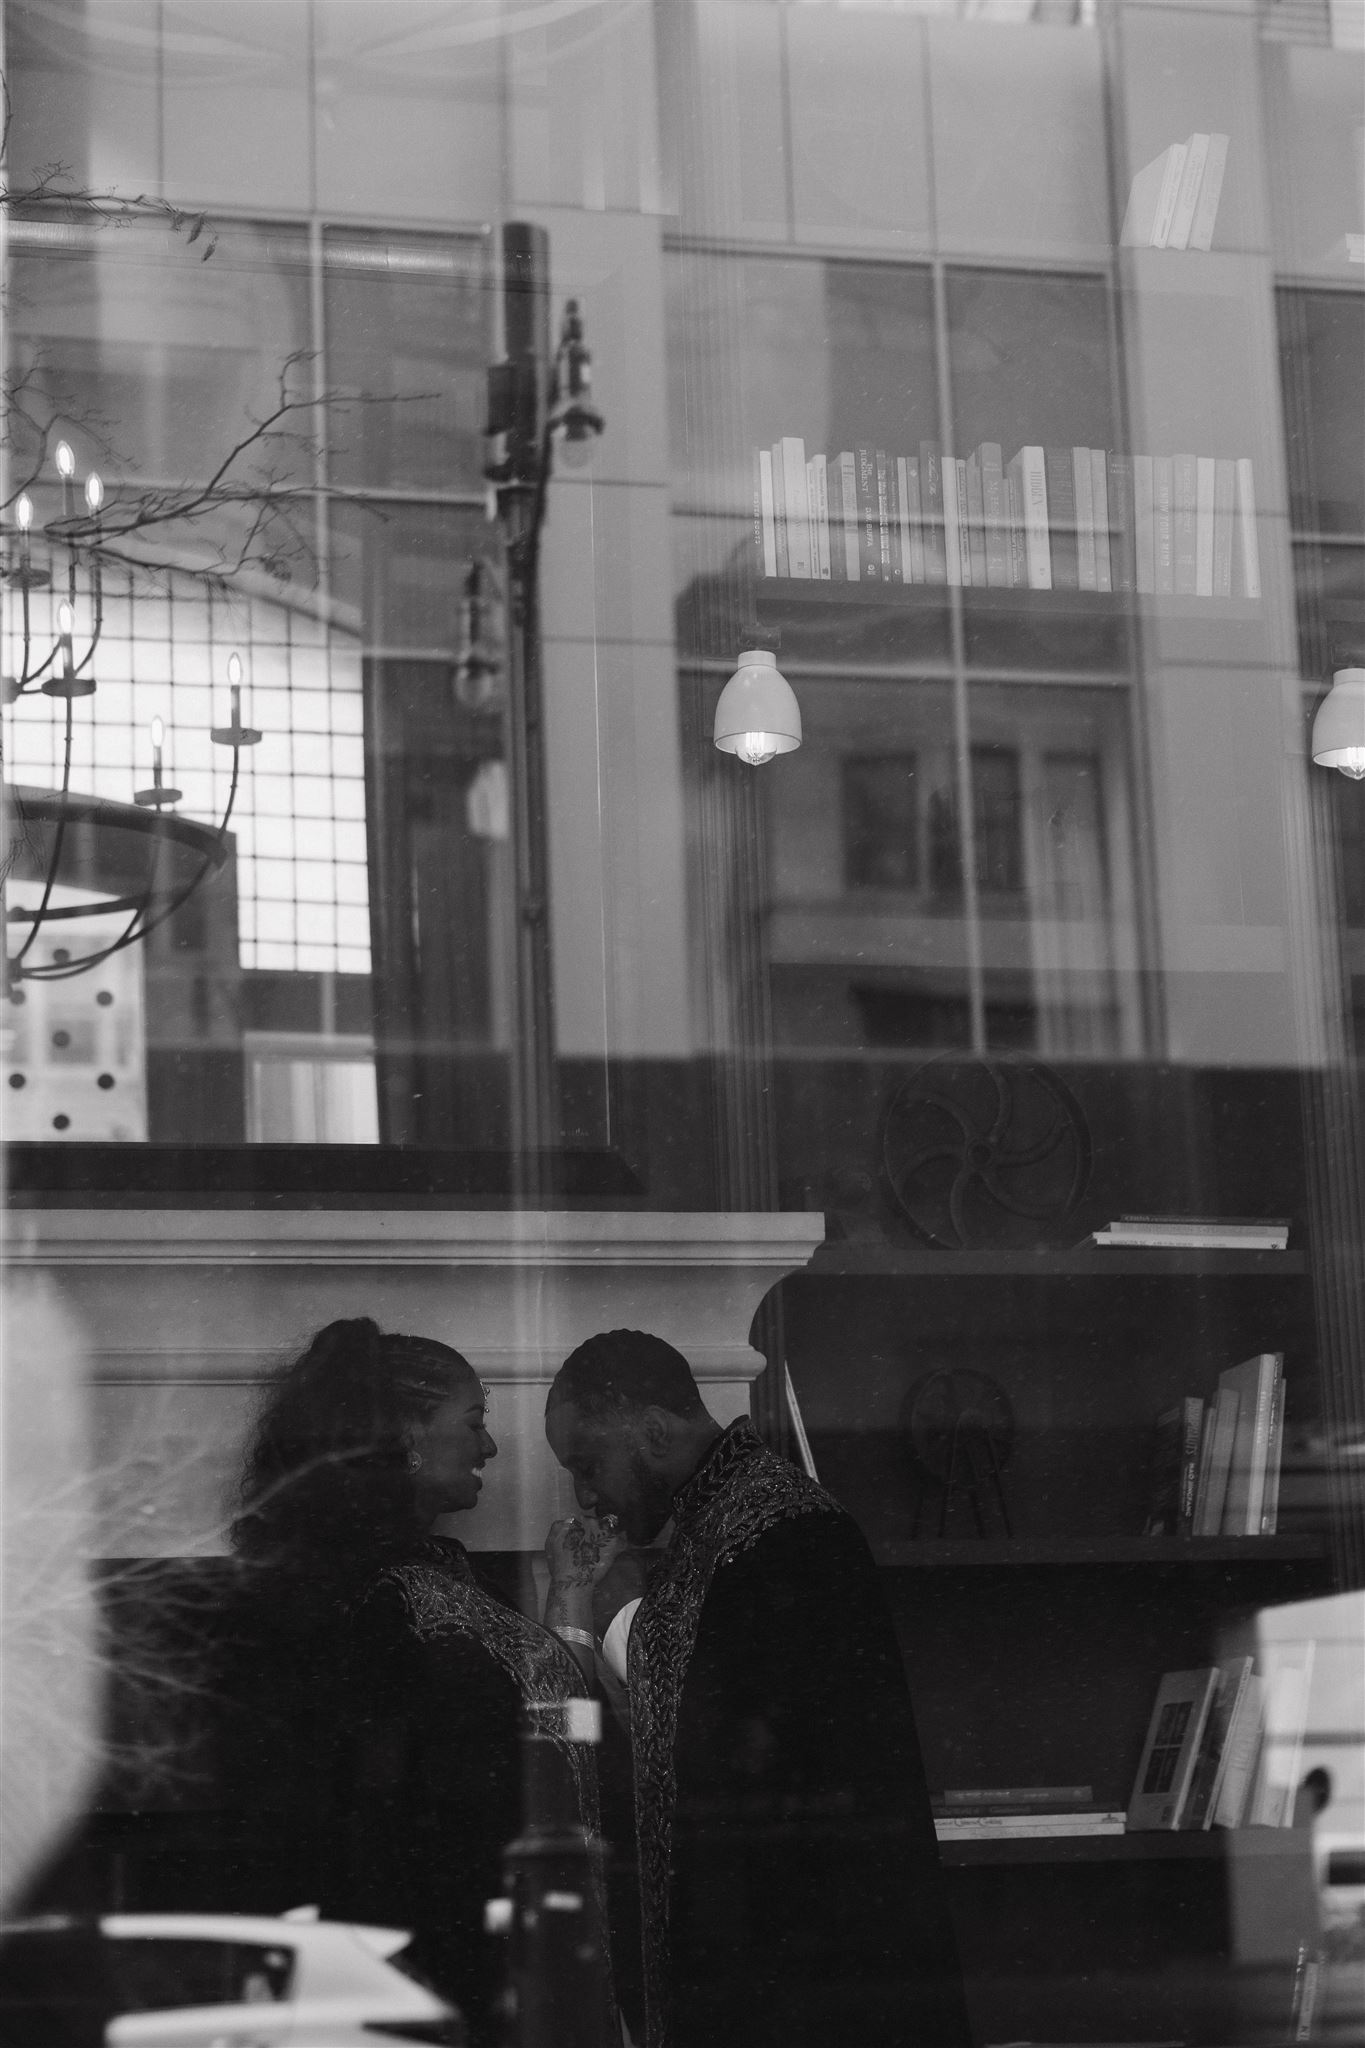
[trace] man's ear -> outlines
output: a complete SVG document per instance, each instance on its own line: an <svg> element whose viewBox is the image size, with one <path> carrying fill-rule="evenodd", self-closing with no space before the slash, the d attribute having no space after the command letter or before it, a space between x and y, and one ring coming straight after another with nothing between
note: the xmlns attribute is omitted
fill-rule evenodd
<svg viewBox="0 0 1365 2048"><path fill-rule="evenodd" d="M648 1455L657 1462L665 1462L672 1447L674 1419L666 1409L651 1405L642 1410L640 1425L641 1440Z"/></svg>

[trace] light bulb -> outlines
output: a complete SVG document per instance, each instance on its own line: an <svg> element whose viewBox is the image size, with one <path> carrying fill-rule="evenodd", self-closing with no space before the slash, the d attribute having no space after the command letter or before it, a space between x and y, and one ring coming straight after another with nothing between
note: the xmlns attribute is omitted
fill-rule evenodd
<svg viewBox="0 0 1365 2048"><path fill-rule="evenodd" d="M55 453L56 468L63 479L68 479L74 474L75 462L73 452L69 444L63 440L58 443Z"/></svg>
<svg viewBox="0 0 1365 2048"><path fill-rule="evenodd" d="M33 516L33 503L26 492L19 496L16 506L16 518L19 529L23 532L27 532L31 527Z"/></svg>
<svg viewBox="0 0 1365 2048"><path fill-rule="evenodd" d="M154 716L151 721L151 739L154 750L158 751L162 749L164 741L164 727L162 719L158 716Z"/></svg>
<svg viewBox="0 0 1365 2048"><path fill-rule="evenodd" d="M59 633L65 637L70 637L74 631L74 612L70 603L64 600L58 605L57 620Z"/></svg>
<svg viewBox="0 0 1365 2048"><path fill-rule="evenodd" d="M243 676L243 665L239 654L234 651L229 655L227 663L227 679L230 686L240 686Z"/></svg>
<svg viewBox="0 0 1365 2048"><path fill-rule="evenodd" d="M761 731L752 731L741 734L735 743L734 750L738 757L748 765L756 767L764 765L774 759L779 749L777 735Z"/></svg>
<svg viewBox="0 0 1365 2048"><path fill-rule="evenodd" d="M1351 779L1359 781L1365 778L1365 747L1350 747L1341 750L1340 754L1334 758L1331 764Z"/></svg>
<svg viewBox="0 0 1365 2048"><path fill-rule="evenodd" d="M86 481L84 494L88 509L92 514L98 512L102 504L104 492L102 480L96 472L92 471Z"/></svg>

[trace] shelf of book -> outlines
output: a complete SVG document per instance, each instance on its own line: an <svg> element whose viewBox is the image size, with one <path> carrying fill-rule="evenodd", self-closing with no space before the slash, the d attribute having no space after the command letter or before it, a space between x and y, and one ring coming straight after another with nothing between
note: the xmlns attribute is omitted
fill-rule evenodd
<svg viewBox="0 0 1365 2048"><path fill-rule="evenodd" d="M1017 614L1053 613L1062 618L1109 618L1126 613L1229 622L1256 621L1265 615L1260 599L1066 589L997 588L925 583L840 581L760 575L754 583L755 600L761 613L771 607L785 613L798 606L842 606L904 610L945 609L954 591L969 612Z"/></svg>
<svg viewBox="0 0 1365 2048"><path fill-rule="evenodd" d="M1267 1858L1303 1859L1311 1853L1311 1832L1296 1828L1253 1827L1232 1830L1144 1831L1115 1835L1071 1836L939 1842L940 1861L947 1867L1047 1864L1215 1861L1220 1863Z"/></svg>
<svg viewBox="0 0 1365 2048"><path fill-rule="evenodd" d="M1225 1249L1097 1246L1087 1244L1067 1249L1024 1249L943 1251L926 1248L833 1241L819 1246L807 1270L809 1274L848 1277L904 1277L949 1279L1026 1278L1045 1282L1061 1278L1118 1282L1155 1276L1175 1278L1250 1278L1301 1279L1307 1270L1304 1254L1294 1251L1251 1251Z"/></svg>
<svg viewBox="0 0 1365 2048"><path fill-rule="evenodd" d="M1274 1566L1326 1560L1327 1539L1313 1532L1284 1535L1192 1537L1117 1535L916 1539L878 1543L873 1550L879 1565L892 1570L940 1570L1087 1566L1185 1570L1208 1566Z"/></svg>

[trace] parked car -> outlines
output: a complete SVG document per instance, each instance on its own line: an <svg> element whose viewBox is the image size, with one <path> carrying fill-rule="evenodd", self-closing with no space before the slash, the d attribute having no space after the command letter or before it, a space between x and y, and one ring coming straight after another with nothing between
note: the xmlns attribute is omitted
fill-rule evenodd
<svg viewBox="0 0 1365 2048"><path fill-rule="evenodd" d="M113 1914L90 1920L55 1917L0 1926L0 2036L9 2048L72 2048L98 2042L109 2048L381 2048L385 2040L464 2048L468 2035L459 2011L428 1988L401 1960L411 1936L401 1930L323 1921L305 1909L280 1917L184 1914Z"/></svg>

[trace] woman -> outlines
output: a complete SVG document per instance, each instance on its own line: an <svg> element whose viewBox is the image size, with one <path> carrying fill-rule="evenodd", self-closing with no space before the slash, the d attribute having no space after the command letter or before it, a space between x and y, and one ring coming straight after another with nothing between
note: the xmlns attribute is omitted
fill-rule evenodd
<svg viewBox="0 0 1365 2048"><path fill-rule="evenodd" d="M418 1965L466 2013L475 2045L491 2038L495 1969L482 1931L484 1902L502 1891L501 1853L524 1823L519 1732L527 1710L586 1692L592 1639L571 1621L612 1558L613 1541L577 1522L555 1524L546 1550L551 1564L550 1618L565 1626L569 1644L528 1619L478 1578L462 1544L430 1533L436 1517L475 1508L495 1443L487 1428L485 1388L462 1355L435 1340L382 1333L368 1318L330 1323L280 1376L267 1399L250 1449L234 1543L246 1566L251 1625L237 1639L253 1669L255 1753L244 1758L257 1802L283 1812L284 1858L296 1896L316 1900L324 1916L412 1927ZM563 1795L591 1833L598 1829L593 1751L557 1738L553 1752Z"/></svg>

